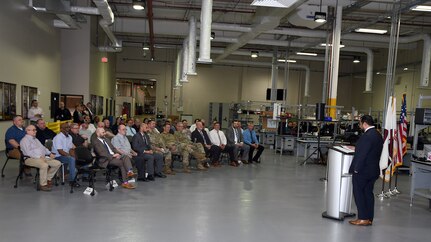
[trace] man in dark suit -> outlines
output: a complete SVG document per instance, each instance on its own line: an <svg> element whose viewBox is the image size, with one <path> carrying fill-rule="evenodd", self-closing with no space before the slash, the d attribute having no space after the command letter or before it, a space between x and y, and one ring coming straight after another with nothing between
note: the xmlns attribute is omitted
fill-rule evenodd
<svg viewBox="0 0 431 242"><path fill-rule="evenodd" d="M192 141L196 143L200 143L203 145L205 152L209 157L210 155L211 162L212 164L216 164L220 162L221 147L212 144L210 139L208 135L204 129L203 124L201 121L197 121L199 122L196 122L196 129L192 132L191 137ZM209 168L209 164L205 164L206 167Z"/></svg>
<svg viewBox="0 0 431 242"><path fill-rule="evenodd" d="M136 187L128 182L128 178L134 177L132 165L129 157L120 154L117 149L113 146L109 139L104 138L105 132L104 128L97 128L95 134L96 132L96 137L93 138L91 143L92 143L94 150L98 158L99 165L102 167L106 167L110 165L116 166L120 168L123 180L122 187L128 189L133 189Z"/></svg>
<svg viewBox="0 0 431 242"><path fill-rule="evenodd" d="M228 128L226 132L227 144L228 147L232 147L235 157L235 159L231 161L230 165L233 166L238 166L242 159L242 162L247 163L248 163L248 158L249 154L250 146L244 145L244 139L242 131L240 126L240 122L237 120L233 120L232 123L231 127ZM240 151L242 154L241 158L239 157Z"/></svg>
<svg viewBox="0 0 431 242"><path fill-rule="evenodd" d="M380 174L379 161L383 146L383 140L381 135L375 128L372 117L368 115L361 116L360 125L362 130L364 130L364 134L360 138L357 143L355 149L355 154L350 167L349 172L354 175L352 176L353 184L353 193L358 212L358 219L350 221L349 224L367 226L372 225L374 214L374 197L373 190L374 184Z"/></svg>
<svg viewBox="0 0 431 242"><path fill-rule="evenodd" d="M162 178L167 178L162 172L164 162L163 161L163 155L158 153L153 152L151 148L151 143L149 135L146 133L150 130L146 123L141 123L139 131L133 136L132 141L132 148L137 154L136 158L135 158L139 176L137 181L155 181L154 176ZM145 177L145 173L149 173L147 177Z"/></svg>

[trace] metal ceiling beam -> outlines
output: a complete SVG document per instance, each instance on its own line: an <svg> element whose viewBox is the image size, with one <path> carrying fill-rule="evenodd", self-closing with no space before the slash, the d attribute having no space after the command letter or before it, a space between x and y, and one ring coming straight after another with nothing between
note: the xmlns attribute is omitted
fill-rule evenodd
<svg viewBox="0 0 431 242"><path fill-rule="evenodd" d="M150 36L149 41L150 46L151 60L153 60L155 59L154 48L154 37L153 18L153 9L152 0L147 0L147 13L149 28L149 32Z"/></svg>

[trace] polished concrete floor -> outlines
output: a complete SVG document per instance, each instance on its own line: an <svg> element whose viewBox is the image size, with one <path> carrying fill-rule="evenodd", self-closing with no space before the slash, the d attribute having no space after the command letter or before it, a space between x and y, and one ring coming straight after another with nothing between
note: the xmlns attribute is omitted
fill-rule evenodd
<svg viewBox="0 0 431 242"><path fill-rule="evenodd" d="M69 193L67 186L55 187L52 192L36 192L29 178L24 179L16 190L12 187L17 170L16 164L11 163L6 170L6 177L0 180L0 242L51 241L73 242L80 241L201 241L205 242L220 241L226 242L235 241L260 242L301 241L339 242L348 241L429 241L431 237L431 212L428 208L428 200L419 197L410 208L409 188L410 180L409 175L401 175L399 189L403 194L382 201L376 200L374 225L370 227L358 227L350 225L346 220L342 222L322 218L321 214L325 209L325 183L318 179L325 176L325 166L315 165L298 166L296 156L274 154L272 150L265 150L261 164L248 165L236 168L226 166L192 174L179 174L149 183L139 183L136 190L115 189L112 193L106 190L102 181L96 183L97 195L93 197L82 194L83 188L73 194ZM379 192L380 184L374 189Z"/></svg>

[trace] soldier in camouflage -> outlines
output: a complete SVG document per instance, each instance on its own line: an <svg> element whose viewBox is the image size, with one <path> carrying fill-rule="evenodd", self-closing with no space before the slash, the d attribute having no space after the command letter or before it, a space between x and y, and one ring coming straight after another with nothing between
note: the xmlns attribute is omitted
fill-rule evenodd
<svg viewBox="0 0 431 242"><path fill-rule="evenodd" d="M182 122L178 122L176 126L176 130L174 134L177 142L177 146L183 158L182 163L183 161L183 170L187 173L191 173L188 167L189 163L189 159L190 155L194 156L197 160L197 169L199 170L206 171L207 169L202 165L209 161L208 160L205 155L205 151L201 143L194 143L188 138L187 134L183 133L183 129L184 127Z"/></svg>
<svg viewBox="0 0 431 242"><path fill-rule="evenodd" d="M152 145L152 150L156 153L162 154L164 157L164 168L163 172L166 174L171 175L176 175L174 174L176 173L171 170L172 160L172 155L171 151L167 148L165 143L161 135L157 130L155 126L156 124L154 120L151 120L148 124L149 130L148 134L150 138L150 141Z"/></svg>

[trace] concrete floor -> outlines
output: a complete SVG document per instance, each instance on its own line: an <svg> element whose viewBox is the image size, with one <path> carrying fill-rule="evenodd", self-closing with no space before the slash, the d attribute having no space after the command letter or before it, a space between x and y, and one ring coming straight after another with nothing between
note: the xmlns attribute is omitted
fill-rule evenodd
<svg viewBox="0 0 431 242"><path fill-rule="evenodd" d="M0 180L0 242L51 241L73 242L80 241L201 241L205 242L220 241L226 242L235 241L259 242L300 241L340 242L349 241L429 241L431 234L431 213L428 207L428 200L420 198L415 199L414 206L410 207L409 189L410 179L408 175L400 176L399 189L403 194L383 201L376 200L376 216L372 227L359 227L350 225L347 220L341 222L322 218L321 214L325 209L325 183L318 179L325 176L325 166L315 165L298 166L296 157L288 155L275 155L272 150L265 150L263 157L263 163L235 168L226 166L212 169L208 172L195 172L191 174L179 174L149 183L139 183L136 190L115 189L112 193L106 190L101 179L96 183L97 195L93 197L82 194L83 188L71 195L67 186L54 187L52 192L36 192L31 183L31 179L25 178L17 189L12 188L18 165L10 163L6 170L6 177ZM380 188L380 181L374 190L378 192ZM4 153L2 157L0 165L4 163Z"/></svg>

